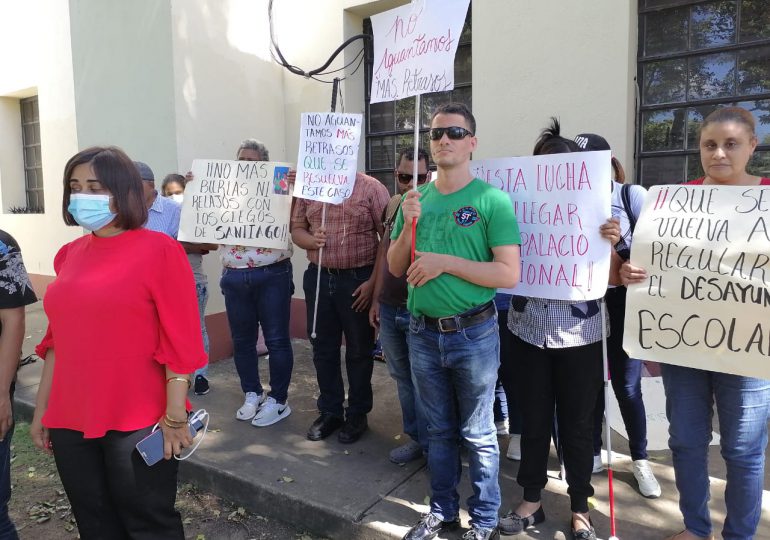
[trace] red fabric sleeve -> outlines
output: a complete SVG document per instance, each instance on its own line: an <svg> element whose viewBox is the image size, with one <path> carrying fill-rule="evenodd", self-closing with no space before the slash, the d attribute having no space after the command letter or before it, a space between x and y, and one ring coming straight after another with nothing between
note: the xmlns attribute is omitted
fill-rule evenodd
<svg viewBox="0 0 770 540"><path fill-rule="evenodd" d="M44 360L49 349L54 349L54 340L52 331L49 322L46 333L40 343L35 348L35 354ZM55 257L53 262L55 273L58 275L66 259L70 244L68 243L61 247Z"/></svg>
<svg viewBox="0 0 770 540"><path fill-rule="evenodd" d="M162 247L154 264L154 272L151 278L150 291L157 311L159 324L159 336L158 347L154 354L155 360L177 373L184 374L192 373L206 364L207 358L203 345L194 277L184 250L178 242L169 239Z"/></svg>

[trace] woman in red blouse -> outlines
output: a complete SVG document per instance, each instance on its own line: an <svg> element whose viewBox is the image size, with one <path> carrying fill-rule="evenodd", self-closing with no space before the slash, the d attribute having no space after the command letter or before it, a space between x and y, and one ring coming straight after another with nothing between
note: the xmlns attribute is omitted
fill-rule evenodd
<svg viewBox="0 0 770 540"><path fill-rule="evenodd" d="M35 351L45 360L30 431L36 446L53 454L83 539L184 538L182 522L174 508L178 462L170 458L192 443L187 424L189 374L205 364L193 275L181 244L169 237L143 228L147 218L140 176L129 157L117 147L95 147L81 151L70 159L64 170L63 218L67 225L79 225L93 232L62 247L53 261L57 277L48 288L43 304L50 323L46 335ZM165 460L149 468L135 449L136 443L149 434L157 422L163 432Z"/></svg>

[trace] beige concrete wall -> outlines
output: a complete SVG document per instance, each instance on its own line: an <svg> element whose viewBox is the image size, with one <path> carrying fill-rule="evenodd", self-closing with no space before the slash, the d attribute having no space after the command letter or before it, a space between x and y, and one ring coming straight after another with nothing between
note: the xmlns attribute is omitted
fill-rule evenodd
<svg viewBox="0 0 770 540"><path fill-rule="evenodd" d="M20 242L29 273L53 275L53 257L60 246L81 234L81 228L65 227L61 219L62 175L64 165L71 155L77 151L76 117L70 36L69 3L58 0L26 0L0 3L0 71L0 95L12 100L37 94L39 101L41 140L46 212L42 215L13 215L5 213L5 203L0 210L0 227L9 232ZM19 160L0 156L0 171L7 167L18 168ZM0 121L14 121L10 116Z"/></svg>
<svg viewBox="0 0 770 540"><path fill-rule="evenodd" d="M171 47L171 12L169 0L133 0L129 2L94 0L69 0L72 37L72 51L79 147L83 148L92 145L116 145L124 149L133 159L146 162L155 171L156 179L176 168L176 136L173 104L174 96L174 83Z"/></svg>
<svg viewBox="0 0 770 540"><path fill-rule="evenodd" d="M171 27L174 80L173 99L174 105L177 161L174 169L183 174L188 171L194 159L235 159L236 150L243 139L253 137L262 141L269 149L271 159L294 161L297 154L286 154L286 119L284 109L285 90L282 69L271 60L269 49L269 28L267 18L267 0L204 0L193 2L185 0L171 0ZM206 313L224 312L224 300L218 287L221 265L215 252L204 257L204 268L209 278L209 300Z"/></svg>
<svg viewBox="0 0 770 540"><path fill-rule="evenodd" d="M634 91L637 2L612 0L573 1L569 0L478 0L473 3L473 108L478 124L479 147L474 157L483 158L530 154L536 138L552 116L560 117L563 135L572 136L581 132L594 132L605 136L630 176L632 172L634 129Z"/></svg>

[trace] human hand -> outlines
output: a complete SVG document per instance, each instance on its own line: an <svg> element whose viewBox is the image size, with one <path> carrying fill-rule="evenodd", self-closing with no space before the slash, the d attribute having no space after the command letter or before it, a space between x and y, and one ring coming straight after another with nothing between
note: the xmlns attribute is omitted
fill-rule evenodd
<svg viewBox="0 0 770 540"><path fill-rule="evenodd" d="M647 279L647 273L645 269L632 265L628 260L621 265L619 272L621 282L625 285L641 283Z"/></svg>
<svg viewBox="0 0 770 540"><path fill-rule="evenodd" d="M185 423L182 427L176 428L170 428L162 419L158 422L163 433L164 449L164 459L168 460L173 456L179 456L184 448L191 446L193 443L193 439L190 433L189 424Z"/></svg>
<svg viewBox="0 0 770 540"><path fill-rule="evenodd" d="M380 305L378 299L373 299L371 306L369 310L369 323L373 328L378 329L380 325L379 313L379 309Z"/></svg>
<svg viewBox="0 0 770 540"><path fill-rule="evenodd" d="M194 178L192 171L188 171L185 175L185 184L193 180Z"/></svg>
<svg viewBox="0 0 770 540"><path fill-rule="evenodd" d="M286 178L289 188L288 187L289 194L293 194L294 186L296 178L296 170L294 169L290 169L287 174Z"/></svg>
<svg viewBox="0 0 770 540"><path fill-rule="evenodd" d="M321 226L312 233L315 239L316 249L320 249L325 246L326 238L325 226Z"/></svg>
<svg viewBox="0 0 770 540"><path fill-rule="evenodd" d="M0 441L5 439L6 435L13 425L13 416L12 407L9 393L4 393L0 399Z"/></svg>
<svg viewBox="0 0 770 540"><path fill-rule="evenodd" d="M621 233L620 224L619 219L615 217L608 219L605 223L600 226L600 232L601 236L610 241L611 245L613 246L619 242Z"/></svg>
<svg viewBox="0 0 770 540"><path fill-rule="evenodd" d="M373 290L374 285L372 279L370 278L359 286L353 293L352 296L356 298L351 306L354 311L359 312L365 311L369 307L372 300Z"/></svg>
<svg viewBox="0 0 770 540"><path fill-rule="evenodd" d="M407 194L401 206L405 225L410 227L414 219L419 219L421 212L421 205L419 199L421 196L421 192L414 190L410 190Z"/></svg>
<svg viewBox="0 0 770 540"><path fill-rule="evenodd" d="M30 424L30 437L33 443L36 447L49 455L53 453L51 443L50 441L48 428L42 425L41 418L42 415L39 416L36 412Z"/></svg>
<svg viewBox="0 0 770 540"><path fill-rule="evenodd" d="M447 261L447 256L442 254L419 252L415 251L415 260L407 270L407 282L415 287L421 286L445 272Z"/></svg>

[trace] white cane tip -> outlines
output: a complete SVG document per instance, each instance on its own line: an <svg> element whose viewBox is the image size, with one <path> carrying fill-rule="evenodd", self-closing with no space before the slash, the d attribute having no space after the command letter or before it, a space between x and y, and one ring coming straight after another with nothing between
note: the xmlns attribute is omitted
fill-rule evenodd
<svg viewBox="0 0 770 540"><path fill-rule="evenodd" d="M314 331L312 334L311 332L311 338L314 339L318 336L317 335Z"/></svg>
<svg viewBox="0 0 770 540"><path fill-rule="evenodd" d="M608 540L619 540L617 536L610 536Z"/></svg>
<svg viewBox="0 0 770 540"><path fill-rule="evenodd" d="M566 534L561 531L557 531L554 533L553 540L566 540Z"/></svg>

